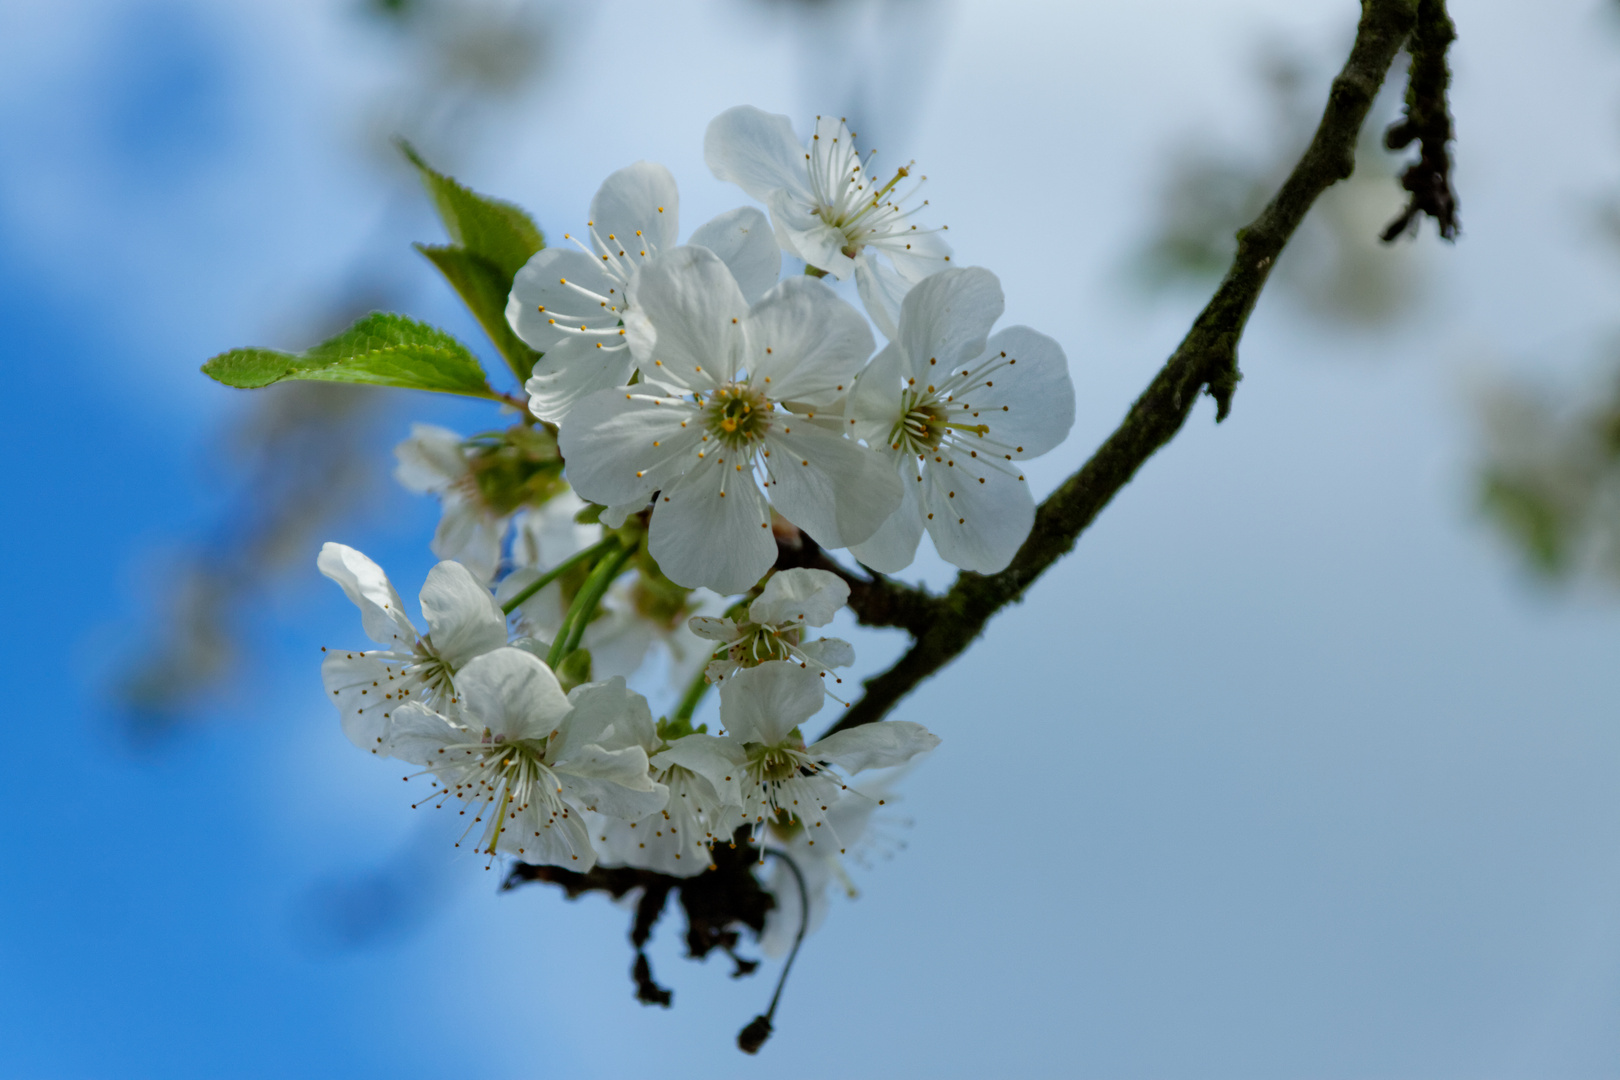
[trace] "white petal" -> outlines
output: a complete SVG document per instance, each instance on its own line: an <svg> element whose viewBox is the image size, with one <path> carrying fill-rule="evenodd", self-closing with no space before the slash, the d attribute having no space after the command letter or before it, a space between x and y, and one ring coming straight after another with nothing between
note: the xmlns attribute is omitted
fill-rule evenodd
<svg viewBox="0 0 1620 1080"><path fill-rule="evenodd" d="M393 756L408 762L437 769L454 769L476 755L466 751L446 749L451 745L470 741L468 733L454 725L438 713L418 702L409 702L394 710L388 735L388 747Z"/></svg>
<svg viewBox="0 0 1620 1080"><path fill-rule="evenodd" d="M672 789L666 809L633 822L611 817L600 817L600 833L597 837L604 861L645 869L677 877L691 877L703 872L711 861L707 847L706 829L695 811L689 807L690 797L682 798Z"/></svg>
<svg viewBox="0 0 1620 1080"><path fill-rule="evenodd" d="M662 809L668 798L668 788L650 779L646 752L638 745L615 750L607 750L599 746L586 746L575 752L570 761L555 768L566 799L589 810L628 820L637 820Z"/></svg>
<svg viewBox="0 0 1620 1080"><path fill-rule="evenodd" d="M489 590L477 580L467 568L456 562L444 561L436 565L429 573L420 596L423 613L428 624L434 652L456 671L473 658L507 644L506 619Z"/></svg>
<svg viewBox="0 0 1620 1080"><path fill-rule="evenodd" d="M406 615L399 596L380 567L357 550L342 544L326 542L316 560L320 572L338 584L351 601L360 609L364 629L368 637L379 644L409 652L414 646L418 634Z"/></svg>
<svg viewBox="0 0 1620 1080"><path fill-rule="evenodd" d="M695 462L695 451L703 435L701 413L683 399L647 395L639 385L595 393L577 404L559 433L559 446L566 462L566 477L581 497L609 507L631 504L642 509L652 491L670 485Z"/></svg>
<svg viewBox="0 0 1620 1080"><path fill-rule="evenodd" d="M786 741L793 729L806 721L821 709L825 699L822 680L817 674L790 661L773 661L739 671L724 683L721 690L721 723L731 737L742 741L778 745Z"/></svg>
<svg viewBox="0 0 1620 1080"><path fill-rule="evenodd" d="M886 338L892 341L897 339L901 306L912 285L883 260L874 258L870 250L863 250L856 259L855 274L858 292L869 316Z"/></svg>
<svg viewBox="0 0 1620 1080"><path fill-rule="evenodd" d="M395 690L400 684L399 664L391 664L374 654L331 652L322 662L321 670L323 685L329 698L338 708L344 734L359 748L385 756L390 753L387 743L390 714L398 700Z"/></svg>
<svg viewBox="0 0 1620 1080"><path fill-rule="evenodd" d="M812 212L813 206L784 191L778 191L768 200L779 243L787 250L797 255L811 265L829 273L837 280L846 280L855 269L854 260L843 252L849 240L843 230L828 224Z"/></svg>
<svg viewBox="0 0 1620 1080"><path fill-rule="evenodd" d="M778 625L784 623L819 627L827 624L848 601L850 591L848 585L842 578L828 571L804 568L792 568L774 574L749 609L749 619L758 624Z"/></svg>
<svg viewBox="0 0 1620 1080"><path fill-rule="evenodd" d="M705 389L731 381L741 361L744 340L741 323L749 308L733 275L717 255L704 247L682 246L665 253L642 268L629 285L634 312L656 329L656 339L649 354L638 351L637 360L657 377L691 389Z"/></svg>
<svg viewBox="0 0 1620 1080"><path fill-rule="evenodd" d="M788 278L775 286L749 312L747 345L750 384L766 391L772 400L818 405L828 404L851 389L856 373L871 355L874 342L866 321L824 283L807 277Z"/></svg>
<svg viewBox="0 0 1620 1080"><path fill-rule="evenodd" d="M829 762L852 774L865 769L891 767L905 763L917 754L935 748L941 740L921 725L905 721L882 721L862 725L835 733L807 748L807 753L818 760Z"/></svg>
<svg viewBox="0 0 1620 1080"><path fill-rule="evenodd" d="M638 498L634 498L625 503L606 506L599 515L599 521L608 528L613 529L621 528L630 515L642 512L648 508L648 497L644 495Z"/></svg>
<svg viewBox="0 0 1620 1080"><path fill-rule="evenodd" d="M895 455L899 460L899 471L903 492L902 503L872 537L862 543L850 546L851 554L864 565L881 573L892 574L902 571L913 562L924 530L924 511L922 507L922 486L918 463L908 455Z"/></svg>
<svg viewBox="0 0 1620 1080"><path fill-rule="evenodd" d="M915 229L900 236L874 241L868 246L875 256L880 251L888 256L898 274L909 287L951 266L946 260L953 252L940 233L929 230Z"/></svg>
<svg viewBox="0 0 1620 1080"><path fill-rule="evenodd" d="M735 183L756 200L767 203L773 190L784 189L809 202L809 191L804 146L794 134L791 120L783 115L766 113L752 106L737 106L717 116L707 128L704 145L705 161L718 179Z"/></svg>
<svg viewBox="0 0 1620 1080"><path fill-rule="evenodd" d="M574 337L555 344L536 362L532 375L523 386L529 397L529 410L542 420L560 424L576 404L591 393L626 384L635 366L628 345L620 343L604 348L600 339Z"/></svg>
<svg viewBox="0 0 1620 1080"><path fill-rule="evenodd" d="M937 455L955 463L953 467L939 461L930 461L925 475L923 499L927 529L940 556L957 567L981 573L995 573L1005 568L1029 534L1034 521L1034 504L1025 481L966 458L959 448L947 443Z"/></svg>
<svg viewBox="0 0 1620 1080"><path fill-rule="evenodd" d="M812 660L827 668L847 667L854 663L855 657L853 646L842 639L830 638L822 638L802 644L798 649Z"/></svg>
<svg viewBox="0 0 1620 1080"><path fill-rule="evenodd" d="M697 230L688 240L688 244L709 248L730 268L746 301L752 305L778 281L781 268L781 251L766 216L755 208L743 207L721 214Z"/></svg>
<svg viewBox="0 0 1620 1080"><path fill-rule="evenodd" d="M677 740L651 759L652 766L661 769L679 766L704 777L713 787L724 804L741 807L740 777L747 759L739 739L718 737L704 733L694 733Z"/></svg>
<svg viewBox="0 0 1620 1080"><path fill-rule="evenodd" d="M599 541L603 532L601 525L578 522L577 515L589 505L571 490L565 490L548 499L542 507L523 511L516 517L512 557L519 567L550 568Z"/></svg>
<svg viewBox="0 0 1620 1080"><path fill-rule="evenodd" d="M551 756L564 763L587 744L594 744L606 750L616 750L631 746L640 746L645 750L656 745L657 739L650 709L645 698L627 686L624 677L615 677L603 681L584 684L569 692L568 699L573 708L562 727L562 740Z"/></svg>
<svg viewBox="0 0 1620 1080"><path fill-rule="evenodd" d="M905 360L898 346L890 344L883 348L865 369L859 373L847 401L845 410L847 418L857 421L851 432L868 441L875 448L885 445L892 429L903 417L901 408L903 384L907 371Z"/></svg>
<svg viewBox="0 0 1620 1080"><path fill-rule="evenodd" d="M955 369L984 353L989 332L1005 307L1000 283L990 271L975 267L949 269L929 277L910 291L902 304L899 342L908 362L911 374L921 383L930 378L930 373Z"/></svg>
<svg viewBox="0 0 1620 1080"><path fill-rule="evenodd" d="M414 423L411 428L411 436L395 446L394 451L398 463L394 474L397 481L410 491L439 493L465 476L469 470L460 435L437 425Z"/></svg>
<svg viewBox="0 0 1620 1080"><path fill-rule="evenodd" d="M687 621L692 632L702 638L714 641L729 642L737 637L737 624L731 619L695 616Z"/></svg>
<svg viewBox="0 0 1620 1080"><path fill-rule="evenodd" d="M640 161L614 172L602 183L591 204L591 231L602 242L619 245L610 253L621 251L634 254L644 249L651 255L675 246L678 234L678 194L675 180L665 166L652 162ZM635 246L649 240L654 247Z"/></svg>
<svg viewBox="0 0 1620 1080"><path fill-rule="evenodd" d="M1054 340L1027 327L1015 326L996 333L989 342L985 357L999 359L1002 352L1017 363L1000 369L990 376L990 386L971 390L967 394L978 420L990 426L988 437L1008 446L1014 460L1034 458L1058 446L1069 433L1075 417L1075 393L1062 347ZM979 365L967 364L969 371Z"/></svg>
<svg viewBox="0 0 1620 1080"><path fill-rule="evenodd" d="M796 423L791 429L773 430L766 437L771 453L771 501L782 514L826 548L840 548L868 540L899 506L904 493L891 465L874 452L847 439Z"/></svg>
<svg viewBox="0 0 1620 1080"><path fill-rule="evenodd" d="M464 711L470 721L485 726L494 734L510 738L545 739L560 728L571 707L553 673L542 661L525 651L510 647L502 647L474 659L457 675L456 684Z"/></svg>
<svg viewBox="0 0 1620 1080"><path fill-rule="evenodd" d="M479 583L487 585L493 578L499 566L507 519L493 515L470 498L448 493L444 499L443 512L429 549L442 560L451 560L465 567Z"/></svg>
<svg viewBox="0 0 1620 1080"><path fill-rule="evenodd" d="M568 809L553 819L537 803L518 813L515 820L507 823L497 843L497 850L511 854L529 863L561 866L582 873L588 872L595 864L597 857L582 815L578 810Z"/></svg>
<svg viewBox="0 0 1620 1080"><path fill-rule="evenodd" d="M634 610L633 603L616 587L607 598L615 605L609 609L604 601L605 614L587 625L582 644L591 654L594 677L602 678L613 676L631 677L641 668L651 647L660 635L660 628Z"/></svg>
<svg viewBox="0 0 1620 1080"><path fill-rule="evenodd" d="M620 282L605 271L599 261L580 251L567 248L546 248L535 254L515 277L506 310L507 319L516 334L534 348L547 353L562 340L607 341L621 338L617 327L627 300Z"/></svg>
<svg viewBox="0 0 1620 1080"><path fill-rule="evenodd" d="M770 525L769 510L747 462L732 460L732 455L720 448L660 495L649 525L649 552L669 579L689 588L704 587L729 595L749 589L774 563L777 549Z"/></svg>
<svg viewBox="0 0 1620 1080"><path fill-rule="evenodd" d="M532 595L519 605L515 613L522 621L526 632L552 639L560 627L566 608L562 600L561 584L553 582ZM495 594L497 603L503 605L537 579L542 571L526 565L513 571L500 581Z"/></svg>

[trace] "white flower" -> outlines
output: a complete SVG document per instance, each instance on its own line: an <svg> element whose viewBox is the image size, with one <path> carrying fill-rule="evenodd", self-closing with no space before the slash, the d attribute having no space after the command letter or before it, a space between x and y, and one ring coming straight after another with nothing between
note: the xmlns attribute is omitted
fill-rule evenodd
<svg viewBox="0 0 1620 1080"><path fill-rule="evenodd" d="M925 528L942 558L959 567L984 574L1006 567L1032 528L1035 506L1018 462L1041 455L1064 440L1074 420L1074 392L1063 351L1056 341L1020 325L986 337L1003 309L1002 291L995 275L981 268L952 268L916 286L903 302L899 335L862 374L845 407L854 432L890 458L905 487L905 503L873 537L850 548L863 564L889 574L910 564Z"/></svg>
<svg viewBox="0 0 1620 1080"><path fill-rule="evenodd" d="M622 321L630 305L629 286L641 266L678 242L678 195L674 179L663 166L643 160L609 175L591 202L588 244L567 235L581 250L545 248L517 273L507 307L507 319L519 337L543 354L526 385L532 412L542 419L558 423L579 400L595 390L627 384L635 365L626 344ZM688 242L711 249L731 268L746 296L756 300L778 279L781 258L763 214L751 208L738 208L714 219L696 231Z"/></svg>
<svg viewBox="0 0 1620 1080"><path fill-rule="evenodd" d="M652 781L669 789L668 803L638 820L598 817L594 822L601 861L613 865L627 865L681 877L695 876L710 865L710 844L728 840L741 821L740 780L743 774L743 750L733 741L701 733L691 734L667 744L657 736L649 711L632 724L619 723L600 743L610 749L637 745L649 755ZM622 692L623 680L612 681Z"/></svg>
<svg viewBox="0 0 1620 1080"><path fill-rule="evenodd" d="M818 674L789 661L773 661L737 672L721 687L721 721L729 738L742 744L745 758L742 792L744 822L756 825L781 821L790 814L805 828L807 846L843 850L844 846L827 813L846 785L828 766L836 766L849 773L903 764L917 754L937 746L940 740L920 725L900 720L867 724L833 734L807 747L795 729L819 711L825 699Z"/></svg>
<svg viewBox="0 0 1620 1080"><path fill-rule="evenodd" d="M885 336L894 337L899 302L912 285L949 265L951 250L937 231L919 228L909 220L914 210L903 205L916 194L916 186L904 195L894 195L894 188L909 175L909 167L902 167L886 185L867 173L844 121L820 116L808 145L800 143L787 116L766 113L752 106L737 106L712 120L705 136L705 159L717 178L733 182L770 209L778 241L785 250L841 280L854 272L863 302ZM889 257L892 269L875 257L880 253Z"/></svg>
<svg viewBox="0 0 1620 1080"><path fill-rule="evenodd" d="M396 479L409 490L437 495L441 499L442 515L430 548L437 557L462 563L484 584L492 580L499 565L503 538L511 515L495 513L482 497L461 436L437 425L413 423L410 437L396 446Z"/></svg>
<svg viewBox="0 0 1620 1080"><path fill-rule="evenodd" d="M690 619L691 630L701 637L727 644L725 651L706 666L710 683L722 683L737 670L770 661L790 660L824 677L830 669L854 663L853 647L841 639L831 638L803 641L803 628L825 626L850 597L848 584L832 572L797 567L773 574L757 599L749 607L746 620L697 617Z"/></svg>
<svg viewBox="0 0 1620 1080"><path fill-rule="evenodd" d="M558 435L569 479L581 496L604 505L622 505L660 493L649 525L649 551L667 576L682 585L730 593L744 592L768 570L777 556L763 484L777 510L827 548L845 547L869 538L901 502L901 489L893 471L875 454L842 435L847 423L827 412L843 398L872 345L870 330L861 316L818 281L800 277L782 281L751 307L725 264L708 249L682 246L643 268L632 285L633 310L626 319L647 382L596 393L577 405Z"/></svg>
<svg viewBox="0 0 1620 1080"><path fill-rule="evenodd" d="M566 698L551 670L538 658L517 648L504 647L472 660L459 675L463 703L458 722L414 701L396 710L391 741L394 755L432 771L442 789L438 804L454 798L475 808L474 824L488 820L478 848L489 853L506 852L529 862L555 864L587 872L597 858L584 822L583 810L636 820L663 807L669 792L649 779L647 756L641 746L612 746L616 728L650 720L645 702L618 682L583 686Z"/></svg>
<svg viewBox="0 0 1620 1080"><path fill-rule="evenodd" d="M395 589L377 564L351 547L326 542L318 558L318 566L360 609L366 635L385 648L366 652L332 651L322 663L322 677L326 690L339 709L344 732L358 747L387 756L390 717L403 702L419 701L432 708L453 713L457 703L456 674L474 658L506 645L506 620L490 593L460 564L445 560L430 570L419 599L430 633L420 637L412 624Z"/></svg>

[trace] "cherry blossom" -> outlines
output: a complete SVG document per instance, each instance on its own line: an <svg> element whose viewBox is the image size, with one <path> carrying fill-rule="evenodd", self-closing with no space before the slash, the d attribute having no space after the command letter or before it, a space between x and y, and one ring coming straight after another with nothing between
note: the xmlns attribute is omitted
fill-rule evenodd
<svg viewBox="0 0 1620 1080"><path fill-rule="evenodd" d="M791 660L824 676L832 669L854 663L853 647L836 637L804 641L804 628L825 626L848 600L849 587L839 576L824 570L795 568L773 573L759 597L751 603L745 619L695 617L689 621L694 634L726 645L707 666L707 677L711 683L721 683L738 669L776 660Z"/></svg>
<svg viewBox="0 0 1620 1080"><path fill-rule="evenodd" d="M742 787L743 821L758 826L794 818L805 829L807 846L841 850L845 847L827 814L846 786L832 766L849 773L904 764L917 754L936 747L940 740L921 725L907 721L887 721L868 724L837 732L807 747L797 728L820 710L825 699L820 678L813 672L790 661L774 661L738 671L721 687L721 718L726 737L742 745L745 762Z"/></svg>
<svg viewBox="0 0 1620 1080"><path fill-rule="evenodd" d="M569 480L583 498L614 507L659 495L649 525L649 551L667 576L682 585L738 594L753 585L774 563L776 548L770 525L770 505L828 549L868 540L899 505L902 493L896 474L879 456L843 435L846 424L835 411L873 345L865 320L821 282L801 277L784 280L751 306L727 266L705 247L674 248L641 270L631 288L633 308L625 320L646 381L597 392L577 405L558 433Z"/></svg>
<svg viewBox="0 0 1620 1080"><path fill-rule="evenodd" d="M455 720L415 701L396 710L391 741L395 756L423 767L434 775L438 793L427 800L442 806L457 800L473 811L473 824L486 824L477 848L492 855L502 851L532 863L551 863L586 872L596 863L596 853L585 825L585 811L637 820L660 809L668 799L668 790L650 780L646 752L638 745L620 746L614 740L615 729L650 721L645 701L618 681L577 687L574 695L565 696L552 671L539 659L520 649L504 647L471 660L458 678L464 703Z"/></svg>
<svg viewBox="0 0 1620 1080"><path fill-rule="evenodd" d="M488 592L461 563L441 561L429 573L419 599L430 633L420 636L405 611L399 596L379 566L356 549L330 542L324 545L316 563L321 572L339 585L360 610L365 634L384 648L365 652L330 650L322 665L322 678L328 695L339 709L344 732L358 747L387 757L389 751L390 718L404 702L416 701L453 714L458 704L456 676L473 659L507 644L506 619Z"/></svg>
<svg viewBox="0 0 1620 1080"><path fill-rule="evenodd" d="M893 338L899 305L909 287L950 264L950 250L939 230L920 228L910 217L927 202L915 202L921 179L902 193L896 189L910 177L910 166L900 167L886 184L866 172L872 156L863 162L844 120L818 116L809 143L800 143L788 117L738 105L712 120L705 136L705 159L717 178L733 182L769 208L781 248L841 280L854 273L863 302L884 335Z"/></svg>
<svg viewBox="0 0 1620 1080"><path fill-rule="evenodd" d="M511 515L495 512L481 496L460 435L437 425L413 423L410 437L397 445L394 452L398 463L394 476L407 490L438 495L442 503L442 515L430 546L433 553L443 559L455 560L468 568L482 583L491 581L499 567L502 543Z"/></svg>
<svg viewBox="0 0 1620 1080"><path fill-rule="evenodd" d="M635 362L626 344L623 320L631 305L630 285L640 267L677 243L678 231L678 195L674 179L662 165L642 161L612 173L592 199L586 241L564 235L579 248L545 248L517 273L508 302L507 319L519 337L543 354L526 385L532 413L546 421L559 422L578 401L593 391L629 382ZM696 231L688 242L712 250L732 271L745 294L755 300L777 281L781 258L763 214L753 208L740 208L720 215Z"/></svg>
<svg viewBox="0 0 1620 1080"><path fill-rule="evenodd" d="M901 309L899 336L864 370L845 407L853 432L889 458L905 488L904 504L873 537L851 546L852 553L871 568L890 574L909 566L925 529L942 558L964 569L988 574L1005 568L1030 532L1035 506L1020 462L1046 453L1064 440L1074 420L1074 392L1063 351L1055 341L1026 327L1014 326L988 336L1005 303L996 276L982 268L952 268L927 279L908 294Z"/></svg>

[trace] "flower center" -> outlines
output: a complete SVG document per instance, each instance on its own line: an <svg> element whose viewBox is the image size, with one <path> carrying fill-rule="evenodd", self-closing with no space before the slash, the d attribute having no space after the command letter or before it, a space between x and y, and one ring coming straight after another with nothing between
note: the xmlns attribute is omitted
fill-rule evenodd
<svg viewBox="0 0 1620 1080"><path fill-rule="evenodd" d="M739 638L727 648L727 653L732 661L748 668L770 661L791 659L793 655L793 647L799 644L800 631L796 626L782 631L770 625L743 623L738 628Z"/></svg>
<svg viewBox="0 0 1620 1080"><path fill-rule="evenodd" d="M780 746L757 749L753 767L760 782L766 784L779 784L800 775L801 769L806 763L802 756L789 748ZM813 774L815 768L809 767L806 774Z"/></svg>
<svg viewBox="0 0 1620 1080"><path fill-rule="evenodd" d="M407 672L420 681L426 698L430 701L449 701L453 694L452 672L448 664L433 651L430 638L425 636L414 645L414 660L407 668Z"/></svg>
<svg viewBox="0 0 1620 1080"><path fill-rule="evenodd" d="M937 449L950 427L945 410L934 394L908 389L902 395L900 417L891 430L889 440L891 448L910 453Z"/></svg>
<svg viewBox="0 0 1620 1080"><path fill-rule="evenodd" d="M707 429L728 447L739 448L758 441L769 428L773 403L761 392L743 383L733 383L715 390L705 408Z"/></svg>

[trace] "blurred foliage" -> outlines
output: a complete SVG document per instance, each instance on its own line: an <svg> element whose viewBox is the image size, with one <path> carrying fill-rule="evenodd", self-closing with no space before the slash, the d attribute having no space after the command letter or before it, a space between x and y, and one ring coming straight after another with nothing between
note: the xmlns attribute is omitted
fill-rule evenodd
<svg viewBox="0 0 1620 1080"><path fill-rule="evenodd" d="M1273 46L1260 52L1255 73L1266 100L1270 145L1256 153L1220 147L1203 135L1186 138L1170 151L1159 192L1155 227L1135 259L1138 285L1151 294L1191 285L1204 291L1226 271L1236 247L1235 231L1260 211L1292 167L1314 130L1319 86L1328 76L1293 48ZM1377 238L1389 220L1401 212L1403 199L1396 176L1399 160L1384 149L1380 133L1396 116L1403 76L1392 74L1360 139L1355 174L1324 194L1279 261L1274 277L1284 293L1316 315L1351 324L1373 325L1393 320L1411 308L1422 294L1420 268L1411 245L1383 245Z"/></svg>
<svg viewBox="0 0 1620 1080"><path fill-rule="evenodd" d="M249 614L290 577L307 575L310 555L335 522L391 488L386 438L397 425L399 396L367 387L307 383L282 385L247 396L205 457L226 497L211 531L176 545L177 554L150 587L157 598L148 627L111 685L135 739L146 742L201 712L240 670L239 659L256 647L261 628ZM422 198L414 170L403 165L392 139L406 134L436 161L453 168L484 135L500 106L516 99L544 71L551 8L528 0L368 0L349 11L387 53L389 74L366 96L333 104L357 117L365 150L400 183L395 207L385 207L372 239L357 252L345 278L321 290L339 300L314 300L314 311L279 335L294 340L322 340L371 310L403 306L396 240L400 216L415 217Z"/></svg>
<svg viewBox="0 0 1620 1080"><path fill-rule="evenodd" d="M1562 387L1542 378L1497 379L1476 397L1476 417L1481 437L1476 466L1476 492L1481 513L1532 570L1546 581L1607 580L1620 585L1620 340L1611 340L1598 356L1597 372L1580 385ZM1584 223L1588 232L1620 254L1620 196L1611 194L1599 199ZM1609 7L1620 16L1620 2ZM1620 18L1612 26L1620 33Z"/></svg>
<svg viewBox="0 0 1620 1080"><path fill-rule="evenodd" d="M1478 489L1481 509L1535 571L1552 580L1591 573L1620 581L1620 362L1610 361L1607 387L1595 393L1555 394L1546 387L1527 383L1499 383L1480 396L1479 409L1485 444L1484 459L1479 468Z"/></svg>

